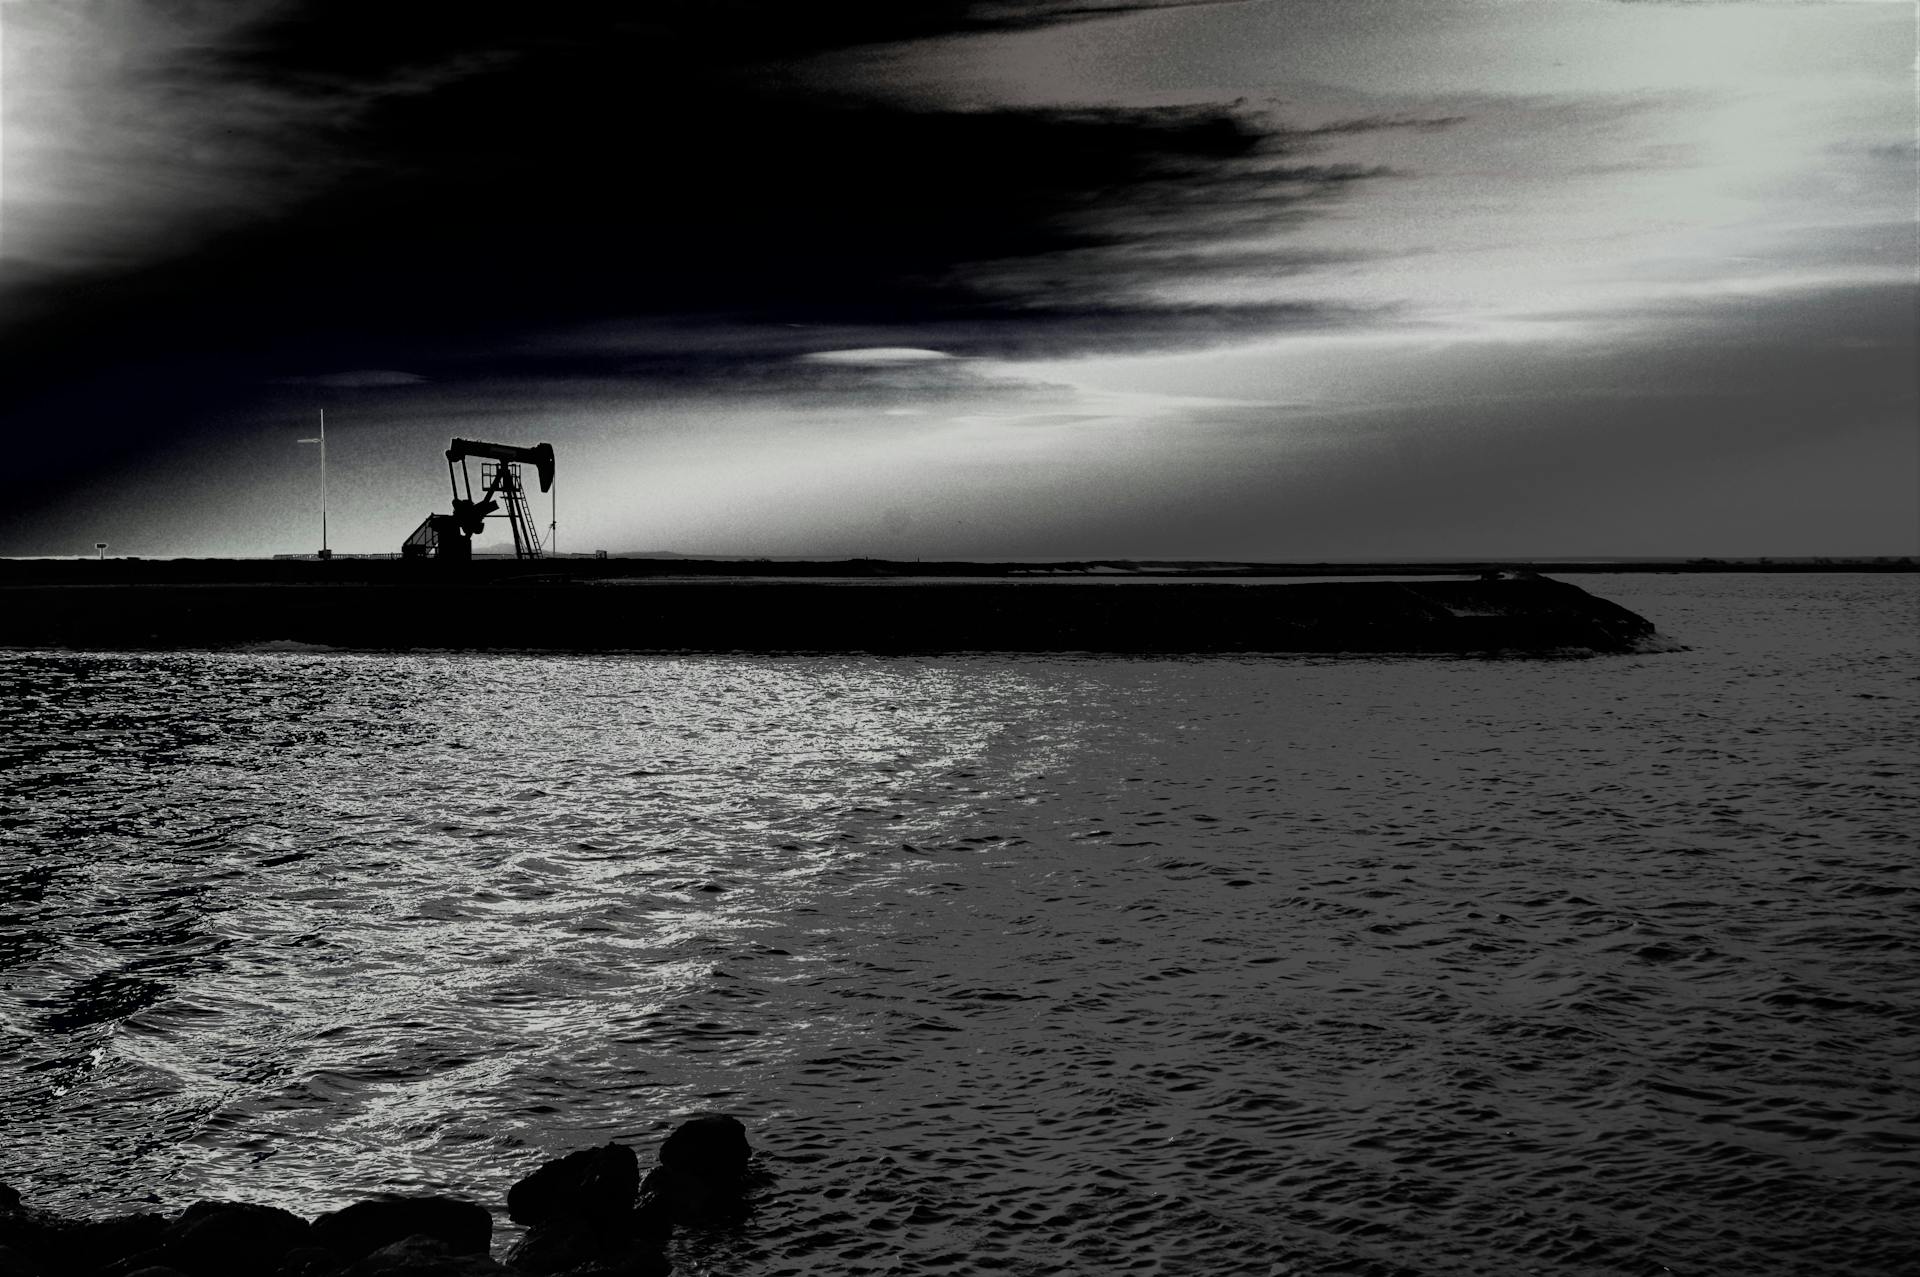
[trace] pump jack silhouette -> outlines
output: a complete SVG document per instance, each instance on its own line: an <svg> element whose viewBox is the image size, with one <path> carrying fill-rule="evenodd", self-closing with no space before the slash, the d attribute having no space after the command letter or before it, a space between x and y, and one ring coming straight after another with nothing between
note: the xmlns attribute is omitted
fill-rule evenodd
<svg viewBox="0 0 1920 1277"><path fill-rule="evenodd" d="M452 514L430 513L402 544L403 559L435 558L445 561L469 561L472 556L472 539L481 533L488 517L505 516L513 538L517 559L541 558L545 554L529 509L519 472L522 463L536 466L541 492L552 491L555 469L554 449L547 442L527 447L453 438L446 452L452 495ZM476 500L466 460L470 457L483 458L481 494Z"/></svg>

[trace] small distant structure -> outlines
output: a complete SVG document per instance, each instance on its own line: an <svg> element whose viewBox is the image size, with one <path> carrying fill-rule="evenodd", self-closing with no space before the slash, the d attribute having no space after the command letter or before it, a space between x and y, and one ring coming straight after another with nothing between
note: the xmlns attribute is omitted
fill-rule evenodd
<svg viewBox="0 0 1920 1277"><path fill-rule="evenodd" d="M97 561L103 561L104 557L104 550L108 548L109 542L101 541L95 543Z"/></svg>
<svg viewBox="0 0 1920 1277"><path fill-rule="evenodd" d="M529 509L519 470L522 463L536 466L541 492L553 492L556 456L549 442L528 447L454 438L446 452L452 496L451 514L430 513L402 544L402 559L433 558L448 561L471 561L472 539L483 531L486 519L497 516L506 518L514 541L516 558L537 559L545 554ZM466 460L470 457L483 458L481 494L476 500ZM549 524L550 536L557 525L557 519Z"/></svg>
<svg viewBox="0 0 1920 1277"><path fill-rule="evenodd" d="M327 517L327 478L325 412L322 408L319 413L319 434L314 437L308 437L295 440L300 444L317 444L319 448L320 472L320 512L322 536L322 545L316 556L321 561L331 560L332 554L328 544Z"/></svg>

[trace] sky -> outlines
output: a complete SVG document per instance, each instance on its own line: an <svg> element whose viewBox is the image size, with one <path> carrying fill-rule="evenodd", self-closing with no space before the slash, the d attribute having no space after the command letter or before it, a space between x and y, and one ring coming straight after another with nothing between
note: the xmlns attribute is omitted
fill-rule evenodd
<svg viewBox="0 0 1920 1277"><path fill-rule="evenodd" d="M1907 0L1262 0L1117 4L1098 0L717 0L376 3L371 0L0 0L0 411L16 478L0 517L0 555L266 556L320 546L319 414L327 414L327 538L336 553L390 553L447 493L447 438L555 445L557 491L533 504L561 550L937 558L1348 559L1920 554L1914 8Z"/></svg>

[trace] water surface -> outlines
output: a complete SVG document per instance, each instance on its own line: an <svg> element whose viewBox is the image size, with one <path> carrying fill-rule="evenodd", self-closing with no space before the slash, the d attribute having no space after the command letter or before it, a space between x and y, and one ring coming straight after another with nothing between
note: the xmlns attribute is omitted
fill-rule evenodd
<svg viewBox="0 0 1920 1277"><path fill-rule="evenodd" d="M544 1156L617 1137L650 1148L679 1115L713 1108L746 1120L767 1178L744 1227L675 1243L684 1272L776 1273L1895 1273L1920 1252L1920 874L1914 861L1920 600L1913 576L1583 576L1578 584L1651 617L1690 651L1595 660L573 657L264 650L149 654L1 653L0 1175L37 1203L85 1213L224 1195L315 1213L377 1191L441 1189L491 1202Z"/></svg>

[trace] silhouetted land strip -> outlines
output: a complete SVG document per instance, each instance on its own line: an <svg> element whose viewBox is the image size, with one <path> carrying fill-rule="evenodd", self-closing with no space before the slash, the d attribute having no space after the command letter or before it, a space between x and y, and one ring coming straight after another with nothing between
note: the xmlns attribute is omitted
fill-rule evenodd
<svg viewBox="0 0 1920 1277"><path fill-rule="evenodd" d="M1654 638L1651 622L1575 586L1522 572L1465 580L1294 582L1161 576L1034 574L1032 568L906 575L905 565L727 564L728 572L688 573L683 562L668 562L669 572L608 571L614 561L562 560L541 564L475 564L463 571L379 561L253 563L250 576L230 561L10 566L0 578L0 645L111 648L203 647L282 641L371 649L407 648L786 652L1081 651L1115 653L1276 652L1463 653L1638 650Z"/></svg>
<svg viewBox="0 0 1920 1277"><path fill-rule="evenodd" d="M1806 572L1912 572L1920 569L1913 558L1561 561L1246 562L1173 560L949 561L754 559L672 557L562 557L531 561L482 556L459 568L460 579L477 582L541 576L580 581L679 578L979 579L1060 580L1077 578L1188 579L1277 579L1479 575L1491 571L1529 570L1544 575L1647 573ZM405 562L390 556L340 557L325 562L309 557L261 559L0 559L0 584L149 584L199 582L308 584L387 583L447 579L445 569L431 562Z"/></svg>

